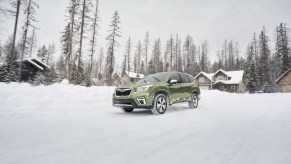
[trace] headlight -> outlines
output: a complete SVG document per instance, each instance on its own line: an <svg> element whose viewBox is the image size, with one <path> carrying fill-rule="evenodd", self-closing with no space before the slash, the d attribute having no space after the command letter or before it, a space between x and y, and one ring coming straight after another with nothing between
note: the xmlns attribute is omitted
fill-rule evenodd
<svg viewBox="0 0 291 164"><path fill-rule="evenodd" d="M137 87L136 91L137 93L141 92L145 92L151 87L153 86L151 85L145 85L147 86Z"/></svg>

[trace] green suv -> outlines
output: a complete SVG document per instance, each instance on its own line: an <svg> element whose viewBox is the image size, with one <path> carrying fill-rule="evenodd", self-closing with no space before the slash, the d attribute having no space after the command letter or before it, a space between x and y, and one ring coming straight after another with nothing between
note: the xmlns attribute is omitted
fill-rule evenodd
<svg viewBox="0 0 291 164"><path fill-rule="evenodd" d="M153 114L164 114L169 106L175 103L188 102L189 108L197 108L200 97L200 90L198 86L194 81L194 78L190 75L185 73L175 72L159 72L161 73L152 74L145 77L135 84L130 85L126 86L120 86L116 88L113 94L113 106L119 107L125 112L132 112L136 108L143 108L150 109Z"/></svg>

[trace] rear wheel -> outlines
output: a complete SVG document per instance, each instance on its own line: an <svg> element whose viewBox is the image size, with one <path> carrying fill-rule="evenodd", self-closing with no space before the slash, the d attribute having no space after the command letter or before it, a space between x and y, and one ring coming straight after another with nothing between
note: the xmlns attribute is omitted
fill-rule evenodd
<svg viewBox="0 0 291 164"><path fill-rule="evenodd" d="M128 113L133 111L135 109L133 108L122 108L120 109L124 112L127 112Z"/></svg>
<svg viewBox="0 0 291 164"><path fill-rule="evenodd" d="M156 94L154 101L154 105L152 109L151 108L152 113L157 115L160 114L164 114L166 112L167 108L167 97L163 94L158 94L157 96Z"/></svg>
<svg viewBox="0 0 291 164"><path fill-rule="evenodd" d="M191 97L191 101L188 102L189 108L193 109L198 107L198 98L196 94L194 92Z"/></svg>

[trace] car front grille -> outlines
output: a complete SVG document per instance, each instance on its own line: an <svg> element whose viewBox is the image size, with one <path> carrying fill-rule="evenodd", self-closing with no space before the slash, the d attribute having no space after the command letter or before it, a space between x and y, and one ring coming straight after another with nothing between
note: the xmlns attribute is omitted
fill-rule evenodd
<svg viewBox="0 0 291 164"><path fill-rule="evenodd" d="M116 96L129 96L131 92L131 89L129 88L117 88L116 91Z"/></svg>

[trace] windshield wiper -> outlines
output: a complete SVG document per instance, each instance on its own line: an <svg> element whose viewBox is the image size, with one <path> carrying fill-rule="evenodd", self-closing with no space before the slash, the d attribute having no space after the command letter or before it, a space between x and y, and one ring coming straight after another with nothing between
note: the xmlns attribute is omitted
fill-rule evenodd
<svg viewBox="0 0 291 164"><path fill-rule="evenodd" d="M161 81L157 78L153 76L151 77L153 78L158 82L159 82Z"/></svg>

